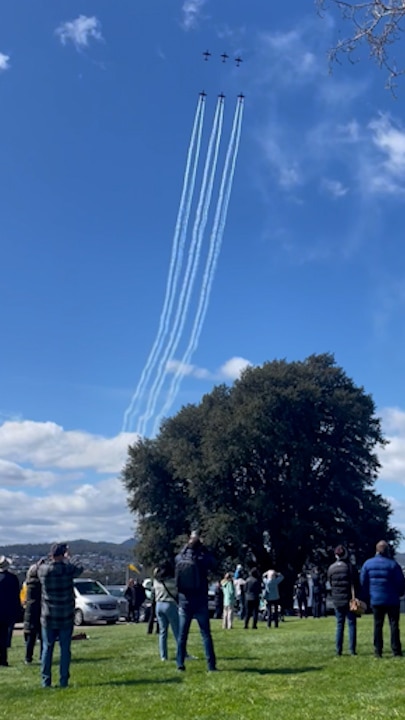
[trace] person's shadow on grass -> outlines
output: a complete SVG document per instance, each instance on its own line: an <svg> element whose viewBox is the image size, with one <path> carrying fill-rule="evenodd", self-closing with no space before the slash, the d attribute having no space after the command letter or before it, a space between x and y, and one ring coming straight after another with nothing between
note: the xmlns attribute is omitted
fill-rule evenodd
<svg viewBox="0 0 405 720"><path fill-rule="evenodd" d="M234 672L238 672L255 673L261 675L290 675L307 673L312 672L318 672L324 669L323 667L307 666L308 667L288 668L266 668L244 667L239 668L230 670Z"/></svg>

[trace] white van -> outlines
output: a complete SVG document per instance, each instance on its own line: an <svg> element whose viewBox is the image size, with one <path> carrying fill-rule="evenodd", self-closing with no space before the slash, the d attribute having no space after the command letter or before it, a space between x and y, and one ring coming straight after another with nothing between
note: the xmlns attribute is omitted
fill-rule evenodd
<svg viewBox="0 0 405 720"><path fill-rule="evenodd" d="M99 582L95 580L84 578L74 579L75 609L74 622L78 627L84 623L90 624L105 620L107 624L113 624L117 622L119 618L119 608L117 598L110 594L104 586Z"/></svg>

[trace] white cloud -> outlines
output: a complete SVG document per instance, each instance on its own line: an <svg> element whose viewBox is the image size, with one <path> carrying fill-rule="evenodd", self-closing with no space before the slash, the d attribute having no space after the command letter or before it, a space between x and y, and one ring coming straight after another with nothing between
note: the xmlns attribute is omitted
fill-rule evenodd
<svg viewBox="0 0 405 720"><path fill-rule="evenodd" d="M174 360L168 362L166 366L166 372L175 374L177 371L183 376L190 376L197 379L214 381L227 380L233 381L240 377L242 371L252 364L250 361L244 358L236 356L225 362L217 371L213 372L195 365L187 364Z"/></svg>
<svg viewBox="0 0 405 720"><path fill-rule="evenodd" d="M0 488L0 506L2 510L2 518L0 534L0 545L24 542L51 542L57 539L65 539L70 540L82 538L97 541L122 542L133 535L134 519L127 510L125 489L119 479L111 478L95 484L83 484L72 491L66 491L34 497L23 490L16 491Z"/></svg>
<svg viewBox="0 0 405 720"><path fill-rule="evenodd" d="M10 57L7 55L0 52L0 72L10 69Z"/></svg>
<svg viewBox="0 0 405 720"><path fill-rule="evenodd" d="M323 178L321 182L321 186L323 190L330 195L335 198L344 197L348 192L348 188L343 185L340 181L326 178Z"/></svg>
<svg viewBox="0 0 405 720"><path fill-rule="evenodd" d="M383 429L387 438L390 442L380 454L380 459L382 466L381 474L381 480L395 482L405 485L405 412L397 408L386 408L381 413Z"/></svg>
<svg viewBox="0 0 405 720"><path fill-rule="evenodd" d="M100 21L94 16L88 17L84 15L81 15L74 20L62 23L55 31L64 46L70 41L74 44L77 50L79 50L88 46L90 40L101 41L103 40Z"/></svg>
<svg viewBox="0 0 405 720"><path fill-rule="evenodd" d="M182 24L183 28L187 31L194 29L198 24L198 22L201 16L202 10L207 1L208 0L185 0L182 7L182 11L183 15Z"/></svg>
<svg viewBox="0 0 405 720"><path fill-rule="evenodd" d="M251 365L250 361L244 358L235 356L222 365L219 371L219 373L223 378L231 380L235 380L240 377L240 376L245 369Z"/></svg>
<svg viewBox="0 0 405 720"><path fill-rule="evenodd" d="M128 445L134 443L137 437L135 433L123 433L111 438L95 435L81 431L67 431L57 424L50 422L25 421L7 421L0 426L0 457L20 463L29 463L38 468L48 467L67 470L84 469L90 469L100 473L110 473L119 472L126 455Z"/></svg>
<svg viewBox="0 0 405 720"><path fill-rule="evenodd" d="M57 482L58 476L54 473L47 471L36 471L29 468L25 468L15 463L6 460L0 459L0 473L1 483L3 487L12 486L41 487L45 488L50 486Z"/></svg>

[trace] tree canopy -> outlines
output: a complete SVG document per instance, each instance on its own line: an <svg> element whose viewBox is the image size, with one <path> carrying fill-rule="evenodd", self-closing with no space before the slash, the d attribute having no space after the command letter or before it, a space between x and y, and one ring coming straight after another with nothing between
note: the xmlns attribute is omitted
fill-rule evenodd
<svg viewBox="0 0 405 720"><path fill-rule="evenodd" d="M128 493L128 505L138 518L138 553L143 563L153 563L165 556L172 556L192 528L200 528L224 568L238 561L255 563L266 570L270 562L283 570L299 571L306 562L327 562L333 547L342 541L354 551L359 561L373 553L376 541L384 537L395 544L400 534L389 524L391 511L388 503L374 488L380 466L376 450L385 443L372 398L337 366L332 355L312 355L303 362L274 361L246 369L233 386L218 385L196 405L185 406L173 417L164 421L156 439L143 439L130 449L122 477Z"/></svg>
<svg viewBox="0 0 405 720"><path fill-rule="evenodd" d="M393 45L400 39L405 28L405 0L337 0L317 0L318 6L321 11L336 5L348 27L348 34L337 42L330 52L331 60L337 60L342 54L346 54L354 61L354 52L359 49L361 45L366 45L373 60L381 67L385 67L388 72L388 86L392 88L396 78L405 72L404 61L399 61L394 54Z"/></svg>

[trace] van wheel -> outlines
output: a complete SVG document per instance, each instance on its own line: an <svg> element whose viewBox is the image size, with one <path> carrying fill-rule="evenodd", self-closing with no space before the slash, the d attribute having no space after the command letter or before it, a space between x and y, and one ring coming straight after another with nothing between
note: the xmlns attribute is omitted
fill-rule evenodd
<svg viewBox="0 0 405 720"><path fill-rule="evenodd" d="M111 619L113 620L107 620L106 623L108 625L112 625L117 623L117 620L115 619Z"/></svg>
<svg viewBox="0 0 405 720"><path fill-rule="evenodd" d="M74 615L74 623L76 626L80 626L83 625L84 619L82 611L80 609L76 609Z"/></svg>

